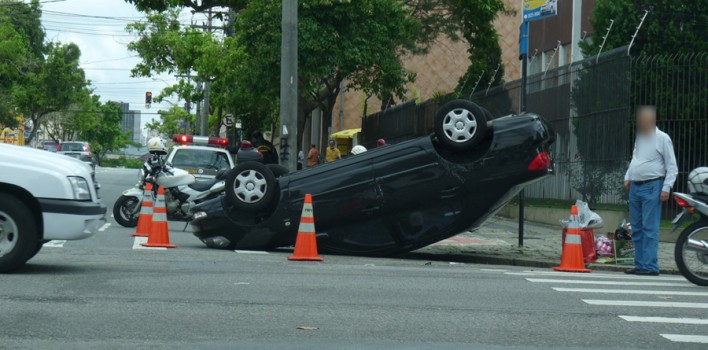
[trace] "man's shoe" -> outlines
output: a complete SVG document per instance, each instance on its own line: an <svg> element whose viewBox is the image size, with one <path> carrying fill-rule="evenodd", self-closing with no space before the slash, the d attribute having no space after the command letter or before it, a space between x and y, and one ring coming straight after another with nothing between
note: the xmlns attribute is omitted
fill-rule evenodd
<svg viewBox="0 0 708 350"><path fill-rule="evenodd" d="M638 274L638 273L640 270L636 268L632 268L634 269L625 270L624 273L627 274Z"/></svg>
<svg viewBox="0 0 708 350"><path fill-rule="evenodd" d="M658 276L661 274L657 271L639 270L637 270L635 274L637 275L644 276Z"/></svg>

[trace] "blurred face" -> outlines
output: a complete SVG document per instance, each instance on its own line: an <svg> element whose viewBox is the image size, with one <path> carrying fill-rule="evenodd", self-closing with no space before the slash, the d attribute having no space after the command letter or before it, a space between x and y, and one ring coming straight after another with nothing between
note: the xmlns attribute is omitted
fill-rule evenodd
<svg viewBox="0 0 708 350"><path fill-rule="evenodd" d="M643 134L654 134L656 127L656 114L654 110L650 108L642 108L637 111L637 127L639 132Z"/></svg>
<svg viewBox="0 0 708 350"><path fill-rule="evenodd" d="M329 146L332 148L336 147L335 146L335 142L332 140L329 141Z"/></svg>

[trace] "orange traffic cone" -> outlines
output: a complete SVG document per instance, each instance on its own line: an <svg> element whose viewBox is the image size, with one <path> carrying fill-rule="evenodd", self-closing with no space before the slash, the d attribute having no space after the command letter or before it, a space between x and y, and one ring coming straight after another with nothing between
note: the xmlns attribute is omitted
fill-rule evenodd
<svg viewBox="0 0 708 350"><path fill-rule="evenodd" d="M176 248L176 245L170 244L169 235L169 231L167 219L167 214L165 206L164 191L164 187L159 187L154 209L152 220L152 224L147 243L141 243L142 246L149 247L155 247Z"/></svg>
<svg viewBox="0 0 708 350"><path fill-rule="evenodd" d="M582 248L582 232L579 226L578 209L574 204L571 208L571 215L567 230L561 258L561 263L559 267L553 267L553 270L557 271L574 272L591 272L591 270L585 268L584 261L584 256Z"/></svg>
<svg viewBox="0 0 708 350"><path fill-rule="evenodd" d="M148 237L152 224L153 207L152 190L152 185L148 182L145 187L143 199L141 206L140 213L136 230L131 236Z"/></svg>
<svg viewBox="0 0 708 350"><path fill-rule="evenodd" d="M288 260L311 261L323 261L323 258L318 256L315 227L312 204L312 197L310 194L306 194L297 236L294 253L293 255L288 257Z"/></svg>

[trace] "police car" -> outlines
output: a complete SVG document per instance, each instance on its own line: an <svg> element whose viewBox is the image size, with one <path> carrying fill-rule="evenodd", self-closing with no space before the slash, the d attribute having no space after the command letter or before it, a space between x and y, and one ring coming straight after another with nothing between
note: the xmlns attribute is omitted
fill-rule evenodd
<svg viewBox="0 0 708 350"><path fill-rule="evenodd" d="M235 167L235 163L232 156L226 148L228 145L228 140L224 138L186 135L174 135L173 140L176 144L168 156L167 161L174 167L187 171L195 177L197 181L204 182L213 180L219 171L224 170L229 170Z"/></svg>

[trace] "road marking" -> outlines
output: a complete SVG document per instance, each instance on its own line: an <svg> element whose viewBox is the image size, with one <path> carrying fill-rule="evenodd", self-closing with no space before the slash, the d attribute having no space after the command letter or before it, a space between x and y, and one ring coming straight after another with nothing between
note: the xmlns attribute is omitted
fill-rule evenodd
<svg viewBox="0 0 708 350"><path fill-rule="evenodd" d="M145 243L147 243L148 239L147 237L141 237L137 236L139 237L135 237L134 242L132 249L137 250L167 250L167 248L163 247L145 247L140 244Z"/></svg>
<svg viewBox="0 0 708 350"><path fill-rule="evenodd" d="M629 280L627 279L644 280L653 280L676 281L686 281L685 278L677 276L641 276L621 274L602 274L594 273L586 274L546 271L527 271L523 272L508 272L504 274L508 275L531 276L541 277L543 276L566 277L564 276L583 278L597 278L618 279Z"/></svg>
<svg viewBox="0 0 708 350"><path fill-rule="evenodd" d="M66 242L66 240L52 240L43 244L44 247L55 248L62 248L63 246Z"/></svg>
<svg viewBox="0 0 708 350"><path fill-rule="evenodd" d="M608 289L575 288L565 288L553 287L552 289L559 292L595 293L620 294L634 294L657 295L670 295L693 296L708 296L708 292L675 291L663 291L641 290Z"/></svg>
<svg viewBox="0 0 708 350"><path fill-rule="evenodd" d="M586 280L574 280L552 279L548 279L526 278L527 281L537 283L541 283L580 284L603 285L611 285L634 286L654 286L677 287L698 287L694 285L689 283L673 283L657 282L621 281L608 281Z"/></svg>
<svg viewBox="0 0 708 350"><path fill-rule="evenodd" d="M681 324L704 325L708 325L708 319L686 318L680 318L658 317L649 317L631 316L619 315L619 317L626 321L633 322L638 322L661 323Z"/></svg>
<svg viewBox="0 0 708 350"><path fill-rule="evenodd" d="M679 302L667 302L645 301L611 300L596 300L582 299L582 301L586 303L591 305L608 306L625 306L648 307L660 307L683 308L708 309L708 303L701 303Z"/></svg>
<svg viewBox="0 0 708 350"><path fill-rule="evenodd" d="M669 334L659 334L663 337L669 340L674 342L697 343L701 343L708 344L708 336L698 335L689 335Z"/></svg>
<svg viewBox="0 0 708 350"><path fill-rule="evenodd" d="M250 283L246 282L235 282L234 285L250 285Z"/></svg>
<svg viewBox="0 0 708 350"><path fill-rule="evenodd" d="M268 252L264 251L259 251L241 250L234 250L235 253L246 254L269 254Z"/></svg>
<svg viewBox="0 0 708 350"><path fill-rule="evenodd" d="M489 272L506 272L509 270L501 269L480 269L480 271Z"/></svg>
<svg viewBox="0 0 708 350"><path fill-rule="evenodd" d="M101 226L98 230L98 231L102 232L106 230L107 228L111 226L111 223L105 223L105 224Z"/></svg>

